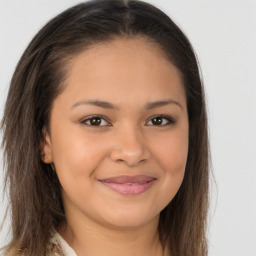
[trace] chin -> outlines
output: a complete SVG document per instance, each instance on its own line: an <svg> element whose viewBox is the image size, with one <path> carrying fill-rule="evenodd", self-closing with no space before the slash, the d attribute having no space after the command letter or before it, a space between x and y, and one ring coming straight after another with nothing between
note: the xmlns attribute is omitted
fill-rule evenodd
<svg viewBox="0 0 256 256"><path fill-rule="evenodd" d="M121 213L110 216L107 219L105 215L104 217L104 221L107 225L117 229L135 229L140 227L145 226L150 223L155 222L158 224L159 216L160 214L155 215L151 216L146 216L140 212L139 214L131 213L133 214Z"/></svg>

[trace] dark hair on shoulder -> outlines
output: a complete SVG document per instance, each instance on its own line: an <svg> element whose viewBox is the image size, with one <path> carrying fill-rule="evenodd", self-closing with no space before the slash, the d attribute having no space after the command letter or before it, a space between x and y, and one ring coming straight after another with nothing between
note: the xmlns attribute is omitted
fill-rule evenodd
<svg viewBox="0 0 256 256"><path fill-rule="evenodd" d="M176 196L160 214L159 230L160 238L164 248L174 256L207 256L206 226L208 205L208 142L207 121L204 92L195 54L186 36L168 16L156 7L142 1L130 0L92 0L72 7L61 13L46 24L37 34L26 49L19 62L12 78L2 121L4 155L6 164L5 184L9 191L10 200L12 231L12 239L4 251L7 255L14 256L25 250L32 256L42 256L46 254L47 245L53 229L57 229L65 219L65 215L60 192L60 184L56 174L48 164L44 164L41 159L41 152L42 128L48 126L51 109L53 101L64 88L63 83L67 75L69 62L73 57L91 46L120 38L142 37L154 43L161 48L163 53L179 70L182 78L186 94L189 120L189 149L187 163L183 182Z"/></svg>

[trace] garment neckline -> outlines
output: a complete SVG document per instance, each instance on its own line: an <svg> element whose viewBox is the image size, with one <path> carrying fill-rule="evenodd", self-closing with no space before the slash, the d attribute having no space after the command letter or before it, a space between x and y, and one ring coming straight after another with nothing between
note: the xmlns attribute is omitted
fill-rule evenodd
<svg viewBox="0 0 256 256"><path fill-rule="evenodd" d="M64 256L77 256L77 255L74 250L65 240L60 234L56 231L52 238L51 237L51 242L55 245L57 246L60 251L60 253Z"/></svg>

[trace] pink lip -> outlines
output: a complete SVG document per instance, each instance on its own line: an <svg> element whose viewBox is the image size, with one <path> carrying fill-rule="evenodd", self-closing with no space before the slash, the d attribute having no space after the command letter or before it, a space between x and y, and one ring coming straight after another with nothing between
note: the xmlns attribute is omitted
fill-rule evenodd
<svg viewBox="0 0 256 256"><path fill-rule="evenodd" d="M99 181L104 185L117 192L121 194L132 195L136 195L142 193L151 187L152 185L156 180L156 178L148 176L142 175L138 175L134 176L122 176L112 177L105 179Z"/></svg>

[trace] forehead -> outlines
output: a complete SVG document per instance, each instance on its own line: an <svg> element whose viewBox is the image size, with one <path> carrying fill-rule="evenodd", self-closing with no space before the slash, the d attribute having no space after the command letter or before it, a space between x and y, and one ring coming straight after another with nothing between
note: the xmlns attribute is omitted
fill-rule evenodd
<svg viewBox="0 0 256 256"><path fill-rule="evenodd" d="M142 37L137 36L137 37L116 38L109 41L96 43L91 45L83 51L73 57L69 63L69 73L71 76L73 71L79 71L79 68L87 69L93 71L94 67L96 72L96 68L108 63L113 65L118 64L122 64L128 66L128 64L132 63L135 65L136 63L144 61L144 66L147 67L151 64L151 69L154 64L158 65L161 63L166 66L174 68L174 66L167 54L161 47L159 44L148 38ZM106 67L100 71L104 71L110 65L106 65ZM146 63L145 61L151 61ZM180 72L178 69L176 71Z"/></svg>
<svg viewBox="0 0 256 256"><path fill-rule="evenodd" d="M118 39L94 45L88 49L85 50L73 58L69 64L69 68L67 78L65 82L66 87L65 92L71 95L83 97L111 97L112 100L125 99L129 96L134 99L143 98L152 98L152 94L160 94L155 97L164 97L166 93L171 92L177 96L184 96L184 90L180 73L178 69L174 66L157 44L149 41L144 38L131 38L127 39Z"/></svg>

